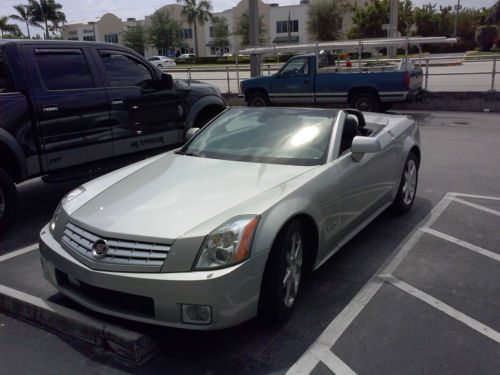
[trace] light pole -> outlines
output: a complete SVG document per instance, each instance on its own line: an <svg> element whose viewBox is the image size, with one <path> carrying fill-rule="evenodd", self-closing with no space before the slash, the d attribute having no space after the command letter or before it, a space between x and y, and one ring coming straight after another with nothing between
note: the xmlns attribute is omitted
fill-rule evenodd
<svg viewBox="0 0 500 375"><path fill-rule="evenodd" d="M254 47L258 45L259 37L259 21L258 0L248 0L249 6L249 44ZM260 70L259 65L258 56L253 53L250 57L250 67L251 77L255 77L260 75Z"/></svg>
<svg viewBox="0 0 500 375"><path fill-rule="evenodd" d="M398 31L398 10L399 0L391 0L390 14L389 31L389 36L393 38L397 37ZM393 59L396 57L396 48L394 47L389 47L388 50L388 58Z"/></svg>
<svg viewBox="0 0 500 375"><path fill-rule="evenodd" d="M457 1L455 16L454 23L454 30L453 34L455 38L457 35L458 17L460 9L460 0Z"/></svg>

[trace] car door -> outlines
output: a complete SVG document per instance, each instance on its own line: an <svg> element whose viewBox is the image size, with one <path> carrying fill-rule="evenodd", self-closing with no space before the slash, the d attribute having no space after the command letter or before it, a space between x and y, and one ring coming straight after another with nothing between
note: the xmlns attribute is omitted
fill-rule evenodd
<svg viewBox="0 0 500 375"><path fill-rule="evenodd" d="M313 70L310 65L312 60L307 56L301 56L292 59L275 75L272 81L272 87L269 96L273 103L314 103L314 85Z"/></svg>
<svg viewBox="0 0 500 375"><path fill-rule="evenodd" d="M107 158L112 156L112 135L109 117L106 94L96 70L89 52L86 48L74 46L45 46L25 45L23 49L23 56L28 69L33 92L34 103L33 104L41 146L43 170L50 171Z"/></svg>
<svg viewBox="0 0 500 375"><path fill-rule="evenodd" d="M386 132L377 136L383 148L379 152L363 154L361 158L356 161L353 157L350 146L344 150L339 149L338 158L339 177L341 182L340 193L340 237L343 237L359 226L368 218L390 202L392 189L394 184L394 170L397 158L397 151L390 133Z"/></svg>
<svg viewBox="0 0 500 375"><path fill-rule="evenodd" d="M108 106L113 129L113 155L121 155L151 149L178 143L182 141L184 125L183 121L184 109L174 87L167 89L160 88L155 84L159 80L153 68L133 55L122 51L101 49L96 51L97 57L100 64L108 98Z"/></svg>

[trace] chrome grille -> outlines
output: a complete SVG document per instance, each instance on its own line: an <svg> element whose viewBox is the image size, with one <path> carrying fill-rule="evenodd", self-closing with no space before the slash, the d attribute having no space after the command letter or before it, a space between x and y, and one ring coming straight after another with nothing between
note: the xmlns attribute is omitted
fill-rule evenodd
<svg viewBox="0 0 500 375"><path fill-rule="evenodd" d="M161 268L170 250L170 246L163 244L140 242L125 240L109 239L97 236L94 234L76 226L70 223L67 223L62 240L70 249L75 251L79 255L95 263L123 266L146 267L151 271L159 271ZM92 249L94 242L99 239L103 239L107 241L108 249L104 257L98 258L94 257L92 253Z"/></svg>

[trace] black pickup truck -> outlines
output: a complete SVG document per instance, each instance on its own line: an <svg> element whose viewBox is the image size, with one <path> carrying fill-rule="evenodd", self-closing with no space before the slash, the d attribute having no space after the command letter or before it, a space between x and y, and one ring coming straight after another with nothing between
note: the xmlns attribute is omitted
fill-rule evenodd
<svg viewBox="0 0 500 375"><path fill-rule="evenodd" d="M16 206L16 183L40 176L48 182L99 174L162 151L167 147L183 142L186 129L201 126L225 108L225 103L216 87L204 83L175 80L168 74L163 74L139 55L124 47L106 43L72 42L68 41L0 40L0 238L13 217Z"/></svg>

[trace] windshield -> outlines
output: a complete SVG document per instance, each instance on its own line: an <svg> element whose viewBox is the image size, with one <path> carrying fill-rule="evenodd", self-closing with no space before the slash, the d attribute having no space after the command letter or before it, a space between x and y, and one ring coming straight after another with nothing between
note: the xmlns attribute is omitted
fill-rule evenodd
<svg viewBox="0 0 500 375"><path fill-rule="evenodd" d="M194 156L231 160L277 164L300 165L316 165L323 164L326 160L332 127L337 111L331 110L284 108L249 108L241 107L228 110L194 137L179 153Z"/></svg>

